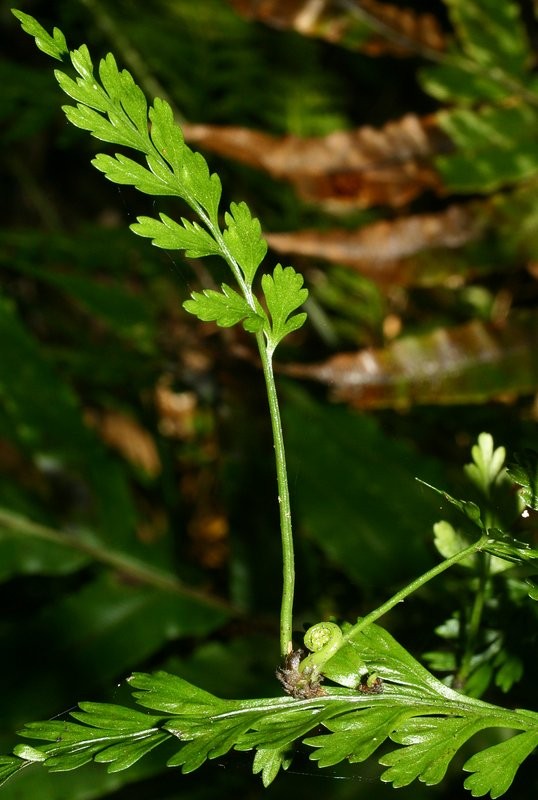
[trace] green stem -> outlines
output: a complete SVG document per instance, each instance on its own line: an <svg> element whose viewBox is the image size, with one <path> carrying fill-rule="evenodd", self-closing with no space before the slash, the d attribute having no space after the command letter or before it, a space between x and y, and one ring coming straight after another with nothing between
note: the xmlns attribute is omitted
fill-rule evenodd
<svg viewBox="0 0 538 800"><path fill-rule="evenodd" d="M456 688L463 690L472 670L472 660L476 649L481 623L486 597L486 593L490 575L491 556L487 553L483 553L479 564L478 585L468 623L462 633L465 637L465 646L459 669L454 678L454 684ZM485 514L484 525L486 530L494 525L494 519L489 508L491 504L490 493L490 485L487 485L484 490L488 509Z"/></svg>
<svg viewBox="0 0 538 800"><path fill-rule="evenodd" d="M262 365L268 399L275 453L276 469L282 549L283 581L280 620L280 652L283 660L293 649L292 637L293 621L293 609L295 578L294 553L290 501L288 485L285 450L279 405L272 364L272 355L274 348L270 349L264 334L261 330L255 335ZM197 212L217 242L224 258L230 267L245 298L252 309L257 310L251 285L245 281L240 266L230 252L218 225L218 221L210 219L200 207Z"/></svg>
<svg viewBox="0 0 538 800"><path fill-rule="evenodd" d="M256 337L261 358L269 405L275 453L282 548L283 576L283 583L280 622L280 647L282 659L286 657L293 649L292 639L293 607L295 578L294 555L290 502L287 475L286 460L280 412L271 358L268 352L263 333L259 332Z"/></svg>
<svg viewBox="0 0 538 800"><path fill-rule="evenodd" d="M455 678L455 685L459 688L464 689L467 680L470 674L472 666L472 661L475 651L485 602L486 590L489 577L489 565L491 558L488 554L482 554L478 584L478 588L476 592L470 617L465 633L466 639L464 653L461 662L460 668Z"/></svg>
<svg viewBox="0 0 538 800"><path fill-rule="evenodd" d="M0 509L0 526L18 535L47 542L79 552L98 562L114 569L131 580L185 597L190 598L210 607L233 613L238 612L224 601L210 596L199 590L186 586L175 576L145 564L141 561L118 551L110 550L68 533L63 533L34 522L22 516L4 509Z"/></svg>
<svg viewBox="0 0 538 800"><path fill-rule="evenodd" d="M457 563L480 551L488 541L488 537L484 534L481 538L471 545L445 560L417 578L372 612L364 617L344 634L342 644L353 638L358 633L380 618L398 604L402 602L411 594L419 589L428 582Z"/></svg>

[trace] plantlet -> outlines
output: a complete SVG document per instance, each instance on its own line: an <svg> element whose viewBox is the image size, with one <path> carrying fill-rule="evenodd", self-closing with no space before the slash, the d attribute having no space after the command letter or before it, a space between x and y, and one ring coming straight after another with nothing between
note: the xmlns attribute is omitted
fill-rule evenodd
<svg viewBox="0 0 538 800"><path fill-rule="evenodd" d="M51 37L33 18L16 10L15 15L43 52L62 61L68 54L78 78L55 72L60 86L77 105L64 108L69 121L99 139L141 153L143 163L122 154L99 154L92 163L112 182L133 186L148 195L183 199L195 218L175 220L161 212L159 218L139 217L132 230L162 248L184 250L189 257L222 256L238 285L194 292L184 307L200 319L225 327L240 324L256 338L268 396L275 450L283 560L283 586L280 625L280 678L286 697L225 701L174 675L135 673L128 681L143 712L119 705L83 702L69 720L28 723L20 735L40 744L19 745L12 756L0 758L0 778L5 779L37 761L53 771L71 770L92 761L107 764L110 772L126 769L166 741L178 747L167 763L188 772L233 750L255 750L253 768L266 786L291 763L296 741L312 747L311 758L321 767L365 761L384 743L392 741L399 747L381 755L380 762L387 768L381 779L398 787L418 779L429 785L441 782L455 753L477 733L489 729L510 729L513 734L481 749L465 762L463 769L471 774L464 783L474 796L500 797L510 786L518 767L538 744L538 714L530 710L501 708L456 691L472 676L482 618L500 562L524 567L526 580L538 571L538 551L510 535L510 525L526 505L536 509L537 465L535 455L527 452L507 474L504 469L504 453L487 434L480 437L467 473L479 496L465 501L439 492L461 514L461 530L446 522L436 528L437 547L445 559L354 624L321 621L307 629L303 647L295 647L292 636L294 581L294 557L285 454L272 362L276 346L305 322L306 315L298 310L308 296L301 276L292 268L279 265L261 277L261 300L255 293L255 279L267 250L259 224L244 203L234 204L222 216L219 207L222 186L201 155L188 149L167 102L156 100L149 110L143 94L128 72L119 70L112 54L101 61L96 76L87 46L69 52L63 34L56 29ZM376 623L384 614L436 577L458 563L476 570L479 584L468 624L459 626L464 650L451 687L437 679ZM506 485L522 487L509 519L498 513L498 502ZM537 599L536 586L516 577L532 599Z"/></svg>

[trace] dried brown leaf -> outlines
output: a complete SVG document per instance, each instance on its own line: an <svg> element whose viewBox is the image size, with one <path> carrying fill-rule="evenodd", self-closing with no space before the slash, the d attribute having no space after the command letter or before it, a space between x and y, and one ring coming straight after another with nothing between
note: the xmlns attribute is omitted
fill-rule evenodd
<svg viewBox="0 0 538 800"><path fill-rule="evenodd" d="M338 211L356 207L364 208L374 205L403 206L426 190L442 193L440 178L432 164L434 155L448 152L452 147L449 139L438 127L434 117L419 117L413 114L408 114L398 120L389 122L379 129L367 126L351 131L337 131L323 137L274 136L240 127L225 127L206 125L185 125L184 130L186 140L194 145L265 171L276 178L289 181L305 200L322 204L330 210Z"/></svg>
<svg viewBox="0 0 538 800"><path fill-rule="evenodd" d="M514 315L503 327L475 321L453 328L440 328L426 335L402 337L381 350L370 348L354 353L338 354L321 363L312 365L291 364L285 369L290 375L315 380L330 386L334 398L360 408L403 408L418 404L457 404L482 402L494 398L508 400L522 394L534 393L538 388L538 362L536 355L538 344L538 313Z"/></svg>
<svg viewBox="0 0 538 800"><path fill-rule="evenodd" d="M378 0L358 0L353 4L331 0L229 0L236 11L249 19L256 19L279 29L292 29L303 35L322 38L333 43L374 56L384 55L407 56L426 51L444 51L446 44L444 34L435 16L430 13L422 13Z"/></svg>
<svg viewBox="0 0 538 800"><path fill-rule="evenodd" d="M155 404L159 419L159 431L164 437L175 438L186 441L191 439L195 436L198 401L197 395L191 391L174 391L171 387L171 379L167 375L158 382L155 391Z"/></svg>
<svg viewBox="0 0 538 800"><path fill-rule="evenodd" d="M413 9L403 8L387 3L376 0L361 0L356 4L359 11L363 13L365 22L369 23L379 35L371 39L364 48L365 53L376 56L388 54L400 56L407 56L422 53L426 50L441 52L446 49L446 38L436 17L430 13L419 13Z"/></svg>
<svg viewBox="0 0 538 800"><path fill-rule="evenodd" d="M229 523L227 517L221 510L199 507L189 522L188 527L188 533L193 545L193 553L200 564L209 569L222 568L229 558Z"/></svg>
<svg viewBox="0 0 538 800"><path fill-rule="evenodd" d="M322 231L306 230L295 232L265 234L270 246L279 253L290 255L311 257L348 265L382 285L434 285L438 283L450 283L457 269L456 262L436 257L436 251L443 249L454 250L476 240L482 232L485 220L479 204L453 205L442 211L436 213L413 215L389 221L381 221L365 226L357 231L341 230ZM416 258L425 251L434 251L429 258Z"/></svg>
<svg viewBox="0 0 538 800"><path fill-rule="evenodd" d="M112 410L107 410L99 413L88 411L85 416L87 422L96 428L105 443L120 453L129 463L142 470L152 477L157 476L161 470L161 463L155 442L151 434L140 425L135 419L120 412Z"/></svg>

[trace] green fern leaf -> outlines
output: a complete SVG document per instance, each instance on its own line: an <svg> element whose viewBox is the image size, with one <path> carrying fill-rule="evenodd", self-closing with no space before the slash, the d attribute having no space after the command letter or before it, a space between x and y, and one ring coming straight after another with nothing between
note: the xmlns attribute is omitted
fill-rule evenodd
<svg viewBox="0 0 538 800"><path fill-rule="evenodd" d="M504 0L500 3L496 0L445 0L453 24L457 32L463 50L471 59L484 67L503 71L515 77L523 77L532 59L529 43L522 24L520 6L513 0Z"/></svg>
<svg viewBox="0 0 538 800"><path fill-rule="evenodd" d="M481 511L478 505L472 501L460 500L453 497L448 493L433 486L420 479L416 479L422 484L443 497L448 502L456 507L467 517L479 527L483 527L481 519Z"/></svg>
<svg viewBox="0 0 538 800"><path fill-rule="evenodd" d="M9 756L0 756L0 787L8 780L25 766L26 762L19 757Z"/></svg>
<svg viewBox="0 0 538 800"><path fill-rule="evenodd" d="M213 717L211 726L207 725L205 721L200 720L196 730L191 724L186 731L182 723L170 726L166 729L181 740L192 740L183 746L177 754L168 760L167 765L172 767L181 766L184 774L189 773L199 768L206 760L221 757L230 751L237 743L249 728L253 715L245 714L242 718L233 720L223 720Z"/></svg>
<svg viewBox="0 0 538 800"><path fill-rule="evenodd" d="M143 216L137 218L137 223L131 224L130 229L138 235L152 239L152 243L156 246L165 249L185 249L187 257L194 258L220 254L220 248L211 235L197 223L181 218L181 225L163 213L159 213L160 222L154 218Z"/></svg>
<svg viewBox="0 0 538 800"><path fill-rule="evenodd" d="M104 763L109 765L107 771L111 773L122 771L129 768L161 744L170 739L168 733L165 732L161 733L155 733L140 741L131 741L112 745L98 752L94 757L94 761L98 763Z"/></svg>
<svg viewBox="0 0 538 800"><path fill-rule="evenodd" d="M277 749L273 749L259 748L256 752L253 764L253 774L261 774L263 784L266 789L276 777L280 769L286 770L292 761L287 748Z"/></svg>
<svg viewBox="0 0 538 800"><path fill-rule="evenodd" d="M99 85L95 83L91 84L87 81L79 77L75 80L59 70L55 70L54 74L59 85L66 95L70 97L78 103L92 108L102 113L106 113L110 106L110 102L105 93Z"/></svg>
<svg viewBox="0 0 538 800"><path fill-rule="evenodd" d="M283 268L279 263L275 268L272 276L268 274L262 276L262 287L271 319L271 328L266 332L270 349L274 351L279 342L289 333L296 330L302 326L306 319L306 313L301 313L290 316L297 308L305 302L308 296L308 291L303 287L303 277L291 267Z"/></svg>
<svg viewBox="0 0 538 800"><path fill-rule="evenodd" d="M533 57L522 21L519 4L511 0L445 0L457 37L459 47L454 46L443 63L421 70L420 77L424 89L439 100L474 105L478 100L498 102L522 90L529 90Z"/></svg>
<svg viewBox="0 0 538 800"><path fill-rule="evenodd" d="M36 45L41 51L54 58L61 61L68 53L67 43L63 33L55 27L52 38L47 32L33 17L18 10L12 8L12 14L20 21L23 30L35 38Z"/></svg>
<svg viewBox="0 0 538 800"><path fill-rule="evenodd" d="M66 93L78 101L76 108L69 106L64 107L64 112L71 123L80 128L89 131L98 139L112 143L124 145L143 152L151 150L147 125L147 104L143 94L127 70L119 71L113 56L109 54L101 61L99 70L102 86L95 80L92 63L87 47L83 44L79 49L71 53L71 60L80 76L76 82L60 71L54 72L59 84Z"/></svg>
<svg viewBox="0 0 538 800"><path fill-rule="evenodd" d="M389 737L402 747L382 757L381 763L389 767L383 778L399 787L418 779L430 784L440 781L456 751L477 731L494 726L523 731L505 744L507 757L512 759L511 775L532 750L538 738L538 715L525 711L508 711L459 694L435 679L384 630L372 625L351 637L342 648L355 664L358 650L383 677L383 692L377 694L337 687L327 687L326 694L302 700L285 697L234 701L221 699L173 675L161 672L154 675L136 674L130 679L138 704L164 717L106 704L85 703L72 716L75 721L52 721L28 724L22 734L27 738L45 741L44 746L22 745L14 751L22 764L39 761L54 771L70 770L94 760L108 765L109 772L124 769L167 740L180 742L180 749L168 762L168 766L181 766L184 773L194 771L208 759L217 758L234 749L256 751L254 766L266 785L291 762L291 744L301 740L315 749L311 757L325 767L346 759L352 762L366 760ZM481 776L486 771L488 755L485 761L469 761L467 767ZM0 764L7 776L16 770L17 764L9 757ZM494 793L504 791L501 779L492 774L489 779ZM323 736L312 735L321 724L327 730ZM472 776L468 781L485 779Z"/></svg>
<svg viewBox="0 0 538 800"><path fill-rule="evenodd" d="M62 107L69 122L78 128L89 131L94 137L103 141L126 146L137 149L141 149L139 138L136 134L123 128L119 129L111 122L103 118L101 114L91 108L79 104L77 107L66 106Z"/></svg>
<svg viewBox="0 0 538 800"><path fill-rule="evenodd" d="M193 314L203 321L213 321L221 327L230 327L245 320L247 330L252 331L259 330L263 324L263 318L258 315L238 293L226 284L221 285L222 292L211 290L205 290L201 293L193 292L190 299L182 305L187 311Z"/></svg>
<svg viewBox="0 0 538 800"><path fill-rule="evenodd" d="M226 701L221 701L213 695L198 687L194 686L178 676L172 675L163 671L151 674L144 673L135 673L128 679L128 683L136 690L133 694L138 704L143 707L169 715L185 715L194 716L210 711L218 712L227 710L228 706Z"/></svg>
<svg viewBox="0 0 538 800"><path fill-rule="evenodd" d="M435 785L443 779L452 759L461 746L478 731L496 724L496 718L489 719L486 715L466 716L431 719L427 717L420 717L406 720L395 728L389 737L395 742L405 746L382 757L379 763L390 768L381 775L382 782L391 782L396 789L408 785L417 779L428 785Z"/></svg>
<svg viewBox="0 0 538 800"><path fill-rule="evenodd" d="M205 211L212 222L216 224L218 215L218 208L222 190L220 180L216 174L210 174L207 163L201 154L193 151L184 144L183 137L180 129L174 120L173 113L168 103L156 97L149 114L151 125L151 137L156 149L169 166L175 178L176 193L187 201L189 205L198 212ZM154 165L151 161L149 166L153 169Z"/></svg>
<svg viewBox="0 0 538 800"><path fill-rule="evenodd" d="M304 738L304 744L316 748L315 752L311 754L310 758L318 763L320 767L334 766L342 761L347 760L351 763L361 762L369 758L390 735L400 718L406 713L400 708L372 707L352 714L347 714L324 723L330 733Z"/></svg>
<svg viewBox="0 0 538 800"><path fill-rule="evenodd" d="M50 771L61 772L76 769L92 761L107 763L109 772L116 772L130 767L146 754L170 737L166 731L160 730L161 718L116 705L83 703L78 711L70 714L77 722L55 720L47 722L28 723L19 734L29 739L39 739L51 743L38 748L22 744L13 750L19 760L18 768L26 762L42 762ZM13 772L16 764L7 762L4 772L0 769L0 780L8 776L9 768Z"/></svg>
<svg viewBox="0 0 538 800"><path fill-rule="evenodd" d="M473 797L479 797L490 793L492 800L504 794L509 788L521 763L533 752L538 745L538 734L536 730L521 733L473 755L464 765L463 769L474 774L465 779L464 786L471 791Z"/></svg>
<svg viewBox="0 0 538 800"><path fill-rule="evenodd" d="M116 111L112 118L117 117L118 122L125 122L125 116L130 120L135 131L141 135L141 143L143 147L147 148L148 134L147 117L148 113L147 102L143 92L133 79L130 73L126 70L119 70L114 56L110 53L99 63L99 75L104 91L111 101L111 111ZM83 77L89 80L92 76L92 71ZM96 90L100 91L98 85Z"/></svg>
<svg viewBox="0 0 538 800"><path fill-rule="evenodd" d="M528 543L519 541L509 534L503 531L493 528L488 529L488 541L484 549L484 551L503 559L518 564L533 568L535 572L538 571L538 549L531 547Z"/></svg>
<svg viewBox="0 0 538 800"><path fill-rule="evenodd" d="M163 180L162 176L149 171L137 162L121 154L117 154L113 157L103 154L98 154L92 161L93 165L107 177L112 182L124 185L131 185L143 193L162 196L173 196L178 194L175 187L170 185L169 181Z"/></svg>
<svg viewBox="0 0 538 800"><path fill-rule="evenodd" d="M267 244L261 235L261 227L258 219L252 217L249 209L246 203L231 203L230 212L225 213L225 220L227 227L223 234L224 241L230 253L239 265L248 284L252 284L258 267L265 257L267 250Z"/></svg>
<svg viewBox="0 0 538 800"><path fill-rule="evenodd" d="M506 451L504 447L494 448L493 437L489 434L485 433L481 433L478 438L478 443L472 447L472 452L473 463L465 465L464 470L468 478L480 489L487 495L495 484L501 477L501 471L504 465L506 455Z"/></svg>
<svg viewBox="0 0 538 800"><path fill-rule="evenodd" d="M147 728L154 728L160 721L160 717L152 717L139 711L113 704L84 702L79 704L80 711L71 712L71 717L95 729L115 730L120 734L138 733Z"/></svg>

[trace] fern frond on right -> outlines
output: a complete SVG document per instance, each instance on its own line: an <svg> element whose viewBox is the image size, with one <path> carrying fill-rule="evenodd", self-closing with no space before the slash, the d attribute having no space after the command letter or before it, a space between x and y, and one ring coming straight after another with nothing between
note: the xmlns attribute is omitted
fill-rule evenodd
<svg viewBox="0 0 538 800"><path fill-rule="evenodd" d="M379 762L388 768L380 779L400 788L417 779L430 786L441 782L455 754L475 733L491 728L512 729L513 736L476 754L464 764L464 770L473 773L464 783L474 796L500 797L509 787L520 764L538 746L538 714L523 710L507 710L461 695L434 678L382 628L372 625L351 639L327 667L326 673L351 682L357 674L358 654L383 677L383 692L371 694L356 689L328 687L322 696L310 699L277 698L237 701L220 699L175 676L164 673L133 675L129 681L138 704L151 711L151 715L123 707L96 703L81 703L80 710L71 713L74 722L54 721L30 723L21 732L22 737L49 744L17 746L14 756L0 759L0 775L4 780L28 764L38 762L52 771L72 770L91 761L107 764L110 772L126 769L165 741L178 741L179 749L166 763L187 773L199 768L207 759L219 758L233 750L255 750L254 772L261 772L264 785L271 783L281 767L285 769L293 762L294 746L300 741L313 749L310 758L325 768L346 760L354 764L366 760L388 740L402 746L382 756ZM325 730L324 734L311 735L321 724Z"/></svg>
<svg viewBox="0 0 538 800"><path fill-rule="evenodd" d="M220 758L232 750L255 751L253 771L261 774L265 786L292 763L296 746L301 741L312 750L310 757L320 767L329 767L346 760L356 764L369 758L389 740L400 746L382 755L379 762L387 768L380 779L397 787L407 786L417 779L429 786L441 782L454 756L476 733L492 728L513 730L512 736L473 755L462 768L471 774L464 783L474 796L500 797L510 786L519 767L538 745L538 713L522 710L508 710L464 696L437 680L382 628L372 625L351 639L327 665L326 674L345 682L356 680L360 656L383 677L383 692L369 693L353 688L328 686L321 696L300 700L289 697L240 700L222 700L176 676L161 672L152 675L137 673L129 679L137 703L151 714L103 703L80 703L80 710L71 713L72 721L55 720L27 724L20 734L35 743L16 747L13 756L0 758L0 778L5 779L34 762L56 772L69 771L92 761L107 765L110 772L124 770L165 742L178 744L178 751L167 760L168 767L181 767L183 774L198 769L206 760ZM324 733L314 733L321 726Z"/></svg>

